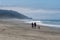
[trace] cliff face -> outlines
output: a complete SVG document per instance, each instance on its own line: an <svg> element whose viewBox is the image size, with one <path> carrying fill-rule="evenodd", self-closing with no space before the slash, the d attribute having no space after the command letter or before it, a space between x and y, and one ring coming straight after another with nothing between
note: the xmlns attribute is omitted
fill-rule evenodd
<svg viewBox="0 0 60 40"><path fill-rule="evenodd" d="M13 18L24 19L30 19L30 18L22 14L15 11L9 10L0 10L0 18Z"/></svg>

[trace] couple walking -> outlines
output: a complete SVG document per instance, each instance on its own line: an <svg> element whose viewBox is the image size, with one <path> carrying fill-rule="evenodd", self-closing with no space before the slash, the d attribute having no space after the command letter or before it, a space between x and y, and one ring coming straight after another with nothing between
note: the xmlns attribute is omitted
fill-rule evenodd
<svg viewBox="0 0 60 40"><path fill-rule="evenodd" d="M32 28L36 28L36 25L39 30L40 28L39 24L38 27L35 21L34 24L32 21Z"/></svg>
<svg viewBox="0 0 60 40"><path fill-rule="evenodd" d="M32 21L32 28L36 28L36 22L33 23Z"/></svg>

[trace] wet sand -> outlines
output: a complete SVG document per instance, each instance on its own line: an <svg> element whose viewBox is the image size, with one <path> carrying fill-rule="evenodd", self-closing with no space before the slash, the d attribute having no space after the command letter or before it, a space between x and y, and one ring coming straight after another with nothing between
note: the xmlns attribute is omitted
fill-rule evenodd
<svg viewBox="0 0 60 40"><path fill-rule="evenodd" d="M0 40L60 40L60 29L52 29L54 28L46 27L41 25L40 27L42 27L40 29L36 28L37 29L32 29L30 24L25 23L21 22L20 23L14 22L1 21L0 22ZM38 27L38 26L37 25L37 27Z"/></svg>

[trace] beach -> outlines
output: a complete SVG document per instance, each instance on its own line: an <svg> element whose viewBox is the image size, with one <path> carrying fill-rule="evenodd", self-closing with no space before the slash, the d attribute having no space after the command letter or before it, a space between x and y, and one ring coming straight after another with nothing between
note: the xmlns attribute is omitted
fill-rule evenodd
<svg viewBox="0 0 60 40"><path fill-rule="evenodd" d="M32 29L31 24L26 23L22 22L22 21L18 23L18 22L5 21L0 21L0 40L60 40L60 29L48 27L41 25L40 24L40 29L36 28L37 29ZM38 26L37 25L37 27L38 27Z"/></svg>

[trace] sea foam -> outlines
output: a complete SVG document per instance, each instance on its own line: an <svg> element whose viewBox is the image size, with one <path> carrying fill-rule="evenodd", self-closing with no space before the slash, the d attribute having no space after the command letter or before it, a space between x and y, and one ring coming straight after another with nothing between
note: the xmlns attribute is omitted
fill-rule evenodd
<svg viewBox="0 0 60 40"><path fill-rule="evenodd" d="M32 23L36 22L37 25L39 25L51 27L60 27L60 25L48 24L46 24L41 21L26 21L26 23L30 23L34 22Z"/></svg>

